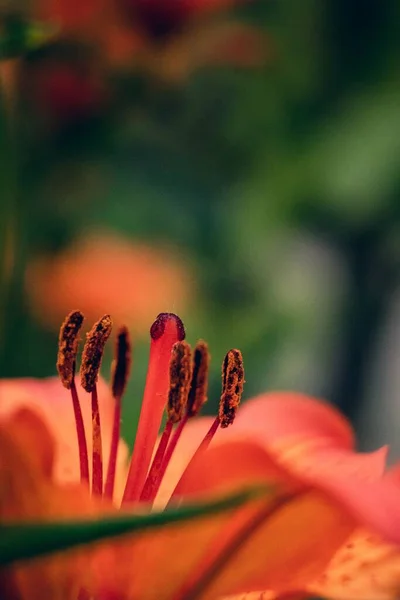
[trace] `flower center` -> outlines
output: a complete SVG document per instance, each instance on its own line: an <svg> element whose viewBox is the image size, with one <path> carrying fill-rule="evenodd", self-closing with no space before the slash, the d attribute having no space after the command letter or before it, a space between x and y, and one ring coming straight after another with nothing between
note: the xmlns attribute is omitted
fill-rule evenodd
<svg viewBox="0 0 400 600"><path fill-rule="evenodd" d="M185 333L182 321L173 313L161 313L150 328L150 354L144 394L139 421L122 503L139 502L153 503L156 497L168 466L187 422L198 414L207 399L209 356L207 345L202 340L196 344L193 354L188 343L184 341ZM82 357L80 373L82 387L91 394L92 428L92 494L112 498L114 491L122 406L122 400L131 366L131 345L127 328L123 327L118 331L112 371L111 389L114 400L114 414L107 475L103 471L103 449L100 414L97 389L97 381L105 345L111 333L112 321L108 314L95 323L87 335ZM89 464L86 433L75 378L75 371L78 348L79 334L84 318L78 310L69 314L62 325L60 332L57 368L63 385L70 390L75 419L79 454L81 480L89 485ZM218 414L204 438L196 450L187 468L198 455L206 450L219 427L225 428L233 423L243 390L244 376L242 356L238 350L230 350L225 357L222 369L222 391ZM157 439L165 408L167 412L167 420L156 450ZM171 496L172 501L179 493L184 472Z"/></svg>

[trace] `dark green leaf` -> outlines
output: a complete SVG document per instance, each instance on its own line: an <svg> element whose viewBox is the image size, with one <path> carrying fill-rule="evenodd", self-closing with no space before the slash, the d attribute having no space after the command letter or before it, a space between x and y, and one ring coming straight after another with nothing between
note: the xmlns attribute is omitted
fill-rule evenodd
<svg viewBox="0 0 400 600"><path fill-rule="evenodd" d="M41 555L74 547L79 545L129 533L140 532L146 529L161 527L170 524L235 508L255 497L265 490L253 488L224 498L217 501L201 504L194 504L159 512L150 513L145 515L123 515L111 518L82 521L73 521L53 522L37 524L33 523L12 525L4 525L0 527L0 565L4 566L18 560L33 558Z"/></svg>

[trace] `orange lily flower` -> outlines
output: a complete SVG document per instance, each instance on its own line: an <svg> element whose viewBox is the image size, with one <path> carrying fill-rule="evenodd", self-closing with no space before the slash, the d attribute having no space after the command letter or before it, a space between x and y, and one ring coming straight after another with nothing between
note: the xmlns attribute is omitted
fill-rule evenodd
<svg viewBox="0 0 400 600"><path fill-rule="evenodd" d="M41 519L105 513L122 506L122 510L139 511L211 497L248 485L268 483L272 492L228 514L216 515L84 549L20 565L0 574L0 583L25 600L40 598L158 599L175 600L212 599L253 590L266 590L271 596L313 590L333 556L363 525L385 540L387 545L400 543L400 489L396 477L382 478L383 452L360 456L353 451L353 435L347 423L333 408L297 394L270 394L246 403L232 426L243 386L242 355L235 349L227 353L223 368L223 390L217 418L194 418L205 400L208 353L204 342L197 343L192 361L180 319L173 314L161 314L152 326L149 367L134 451L128 469L118 455L126 451L119 441L121 401L129 368L130 347L126 329L119 331L111 394L103 391L97 376L103 348L112 327L108 315L99 320L88 335L83 354L81 372L82 387L91 395L90 401L80 402L74 375L78 333L83 316L76 311L67 318L61 331L58 366L62 381L72 394L56 391L56 382L6 381L0 384L2 423L0 427L0 518L4 519ZM168 408L166 426L157 445L158 432L165 404ZM86 434L92 429L92 445Z"/></svg>
<svg viewBox="0 0 400 600"><path fill-rule="evenodd" d="M300 476L304 482L321 486L349 508L362 521L335 554L324 572L307 584L304 591L331 600L395 600L400 592L400 549L394 542L394 531L399 525L399 518L391 512L395 504L400 482L400 465L386 471L385 462L387 451L386 446L370 454L354 454L354 435L345 420L332 419L331 409L322 403L303 395L290 392L281 392L259 396L244 406L236 423L236 436L240 429L253 439L257 438L275 456L279 463ZM250 600L267 600L276 596L269 590L242 597Z"/></svg>

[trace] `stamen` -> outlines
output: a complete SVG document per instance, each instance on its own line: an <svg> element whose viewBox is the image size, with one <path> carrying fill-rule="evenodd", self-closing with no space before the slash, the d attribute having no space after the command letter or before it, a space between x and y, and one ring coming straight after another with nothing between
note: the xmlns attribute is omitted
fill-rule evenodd
<svg viewBox="0 0 400 600"><path fill-rule="evenodd" d="M131 346L128 329L124 326L119 331L116 342L115 352L115 356L112 367L112 382L111 384L112 394L115 401L114 412L112 435L109 460L104 495L109 498L112 498L114 489L117 457L120 434L121 419L122 399L128 379L131 367Z"/></svg>
<svg viewBox="0 0 400 600"><path fill-rule="evenodd" d="M60 328L58 350L57 362L56 366L63 386L70 390L75 375L76 359L79 342L79 333L84 320L84 315L79 311L74 311L68 314Z"/></svg>
<svg viewBox="0 0 400 600"><path fill-rule="evenodd" d="M102 495L103 491L103 479L102 446L100 415L98 401L97 388L96 384L98 379L99 372L105 344L109 337L112 329L112 322L109 315L106 315L95 323L90 332L88 333L82 356L81 372L81 384L84 389L91 394L92 422L92 493L96 495Z"/></svg>
<svg viewBox="0 0 400 600"><path fill-rule="evenodd" d="M95 323L89 333L88 333L82 356L82 362L80 371L82 387L89 393L93 391L97 382L105 345L111 333L112 327L112 321L110 315L105 315Z"/></svg>
<svg viewBox="0 0 400 600"><path fill-rule="evenodd" d="M78 350L79 340L79 334L84 318L83 314L79 311L74 311L69 314L64 321L60 329L59 340L57 363L57 369L62 383L71 393L77 436L79 456L81 481L89 483L89 477L88 454L84 423L80 404L75 382L76 358Z"/></svg>
<svg viewBox="0 0 400 600"><path fill-rule="evenodd" d="M243 390L244 378L243 358L241 352L236 349L232 349L227 354L224 361L222 370L223 380L223 388L219 408L219 416L221 427L225 428L233 423L241 398Z"/></svg>
<svg viewBox="0 0 400 600"><path fill-rule="evenodd" d="M129 377L132 363L131 356L131 345L129 332L126 326L122 326L117 335L115 350L115 357L112 366L112 379L111 383L112 393L114 398L120 398L123 396Z"/></svg>
<svg viewBox="0 0 400 600"><path fill-rule="evenodd" d="M189 389L191 377L191 352L190 345L183 341L174 344L170 363L170 384L167 408L168 419L151 466L140 497L141 502L149 502L154 501L164 475L167 464L162 468L164 465L163 459L172 430L173 425L181 420L187 405Z"/></svg>
<svg viewBox="0 0 400 600"><path fill-rule="evenodd" d="M244 380L244 372L242 355L239 350L233 349L226 354L222 368L222 392L219 407L219 412L213 423L193 455L176 486L170 498L169 505L180 492L180 485L186 473L198 456L208 448L213 438L219 427L224 428L233 423L242 395Z"/></svg>
<svg viewBox="0 0 400 600"><path fill-rule="evenodd" d="M163 475L161 471L163 463L163 459L172 430L173 425L172 421L167 421L158 446L141 494L140 497L140 502L152 502L157 494Z"/></svg>
<svg viewBox="0 0 400 600"><path fill-rule="evenodd" d="M187 405L191 379L192 370L191 363L191 352L190 345L184 341L174 343L170 364L170 384L167 407L168 420L175 424L181 420Z"/></svg>
<svg viewBox="0 0 400 600"><path fill-rule="evenodd" d="M207 400L208 380L210 357L207 345L204 341L200 340L195 346L192 377L188 400L186 413L179 423L166 449L163 459L160 471L160 485L174 452L183 430L189 418L197 415Z"/></svg>
<svg viewBox="0 0 400 600"><path fill-rule="evenodd" d="M201 340L196 344L194 352L193 372L188 401L188 417L196 416L207 401L208 381L208 376L210 360L210 356L207 344Z"/></svg>
<svg viewBox="0 0 400 600"><path fill-rule="evenodd" d="M150 331L151 341L149 363L139 423L123 500L123 503L137 501L140 497L149 467L153 450L157 437L163 412L167 398L169 383L169 366L172 346L178 341L182 341L185 336L184 326L181 320L174 313L161 313L153 324Z"/></svg>

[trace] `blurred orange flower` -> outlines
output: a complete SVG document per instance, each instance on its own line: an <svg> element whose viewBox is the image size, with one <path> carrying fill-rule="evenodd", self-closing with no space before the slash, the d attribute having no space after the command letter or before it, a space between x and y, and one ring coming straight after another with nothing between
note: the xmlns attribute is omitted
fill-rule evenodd
<svg viewBox="0 0 400 600"><path fill-rule="evenodd" d="M63 252L54 256L44 256L33 260L27 268L26 277L26 293L32 310L39 320L45 325L58 328L63 316L76 306L80 306L88 319L95 320L98 315L110 311L114 316L116 321L129 324L136 334L143 335L147 330L146 323L165 306L184 312L188 309L193 295L194 282L187 261L180 257L177 250L152 246L144 243L134 242L108 231L89 233L77 240Z"/></svg>
<svg viewBox="0 0 400 600"><path fill-rule="evenodd" d="M223 391L217 418L193 418L190 388L205 399L204 361L207 355L204 343L196 345L192 383L190 387L189 347L184 341L184 328L177 315L162 313L152 326L149 368L138 430L122 503L122 510L150 510L157 491L153 475L162 480L158 499L179 502L208 498L249 485L267 484L271 492L226 515L215 515L92 547L76 554L42 559L26 565L22 563L4 573L0 585L12 585L23 600L32 600L58 590L59 598L76 598L79 590L106 598L155 600L214 599L251 590L265 590L265 598L300 598L306 591L323 593L327 598L350 599L346 592L356 590L352 598L394 600L399 591L400 493L398 473L384 474L385 450L365 455L354 452L354 434L344 418L334 409L319 401L293 392L265 394L246 403L230 429L220 428L231 424L239 402L244 377L240 351L230 350L224 361ZM84 477L81 485L75 480L73 498L61 479L57 485L52 477L66 440L80 438L77 414L72 408L76 387L73 371L66 369L65 358L75 365L74 342L67 350L62 340L71 342L71 325L79 314L74 312L65 323L68 338L60 337L59 370L65 386L65 372L72 394L54 394L55 382L12 381L0 383L0 393L9 401L0 426L0 480L8 484L0 486L0 515L3 520L34 518L38 519L107 513L113 509L107 498L119 506L118 493L107 496L107 483L102 504L94 487L97 434L93 426L92 497ZM126 330L121 330L124 352L119 347L113 381L113 400L108 394L100 420L114 432L120 413L109 423L113 403L118 406L126 376L129 347ZM92 421L99 390L88 383L86 347L81 369L82 385L92 394ZM168 414L167 424L157 446L157 432L166 402ZM78 474L77 466L82 460L81 446L67 458L75 464L69 471ZM87 346L98 339L100 320L87 340ZM65 421L73 426L59 427L60 411L72 417ZM104 456L105 465L112 458L107 446ZM162 461L154 471L160 447ZM175 401L185 395L182 406ZM153 493L145 494L149 482ZM176 423L176 410L183 409ZM168 455L167 468L161 468ZM324 571L337 550L330 567Z"/></svg>
<svg viewBox="0 0 400 600"><path fill-rule="evenodd" d="M75 0L40 0L37 4L38 18L59 23L62 35L77 36L94 44L102 51L105 62L112 66L138 68L156 77L170 81L181 81L199 67L226 64L246 67L258 65L265 59L265 38L257 28L230 19L212 24L207 17L249 0L109 0L91 1L83 4Z"/></svg>
<svg viewBox="0 0 400 600"><path fill-rule="evenodd" d="M22 61L17 70L20 95L40 113L44 123L58 129L102 113L113 99L110 74L116 71L129 77L139 73L169 84L180 84L199 68L229 65L245 68L254 67L264 63L268 49L266 36L259 28L228 17L224 19L212 19L214 15L246 0L90 0L84 3L77 0L35 0L32 10L34 18L56 25L59 29L50 46L28 61Z"/></svg>

